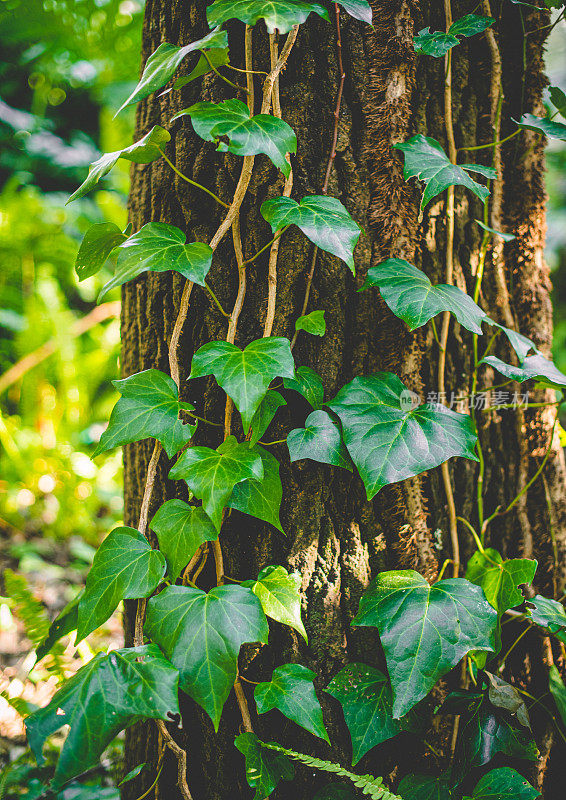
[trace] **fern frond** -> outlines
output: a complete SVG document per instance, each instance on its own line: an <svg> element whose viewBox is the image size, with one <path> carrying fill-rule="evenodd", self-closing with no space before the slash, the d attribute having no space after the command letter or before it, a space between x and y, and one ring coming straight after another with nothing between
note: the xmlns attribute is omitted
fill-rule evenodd
<svg viewBox="0 0 566 800"><path fill-rule="evenodd" d="M298 761L306 766L320 771L333 773L339 777L345 777L364 793L374 800L404 800L401 797L389 791L383 784L383 777L376 778L370 774L360 775L349 771L337 764L288 749L272 743L261 743L264 747L281 753L292 759Z"/></svg>

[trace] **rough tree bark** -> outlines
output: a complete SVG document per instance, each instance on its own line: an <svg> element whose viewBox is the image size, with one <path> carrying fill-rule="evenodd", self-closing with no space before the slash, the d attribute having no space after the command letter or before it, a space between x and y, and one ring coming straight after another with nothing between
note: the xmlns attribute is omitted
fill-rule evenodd
<svg viewBox="0 0 566 800"><path fill-rule="evenodd" d="M436 389L437 347L428 328L411 333L389 312L376 291L357 293L369 266L391 256L403 257L422 267L435 282L444 280L445 196L433 201L419 224L419 187L402 179L402 158L391 146L421 132L445 142L442 59L415 58L411 37L423 27L445 28L442 0L373 0L374 30L342 15L342 37L346 80L330 194L339 198L367 232L356 251L357 279L335 258L319 251L309 309L325 309L328 333L322 340L301 333L295 351L297 363L312 366L322 376L327 400L352 376L390 369L422 397ZM291 631L273 623L269 647L243 652L242 673L251 680L265 680L277 664L296 659L317 671L319 689L348 661L381 662L375 635L348 627L370 577L382 568L413 567L432 579L450 550L446 501L439 470L383 489L372 503L366 500L360 480L310 461L289 466L284 444L273 450L281 461L284 496L281 516L286 538L260 522L233 512L222 533L227 575L247 579L267 564L280 563L301 573L308 647ZM545 204L543 142L529 132L501 147L503 188L491 196L492 215L502 229L517 233L517 241L490 249L480 303L496 320L519 329L548 352L552 334L549 274L544 262ZM457 148L492 142L493 75L499 50L502 62L504 96L501 139L514 130L510 118L542 110L544 28L524 37L520 14L528 32L547 24L546 14L495 0L491 13L498 18L495 50L485 34L466 41L453 52L453 111ZM301 31L280 84L283 115L298 134L293 197L320 192L330 145L338 77L335 28L313 14ZM505 554L538 557L537 591L560 597L565 587L566 514L563 458L556 445L543 475L512 512L491 524L488 539ZM519 415L512 411L479 415L486 462L485 512L507 505L534 472L548 443L552 421L548 409ZM186 699L182 731L172 730L177 741L188 750L188 779L195 800L219 800L250 795L243 776L243 759L231 744L240 724L235 698L230 697L217 737L208 718ZM146 275L123 288L123 375L151 367L167 370L167 349L182 287L180 275ZM135 230L148 221L166 221L183 227L190 239L209 240L223 215L213 201L176 178L164 162L134 167L129 209ZM226 336L225 321L202 293L194 291L181 341L182 391L207 418L223 419L222 393L209 379L186 383L192 353L205 342ZM230 201L242 162L233 155L221 156L195 136L187 120L173 125L169 154L179 168ZM288 231L280 246L274 335L292 336L303 298L313 248L299 232ZM162 42L188 43L206 32L205 2L147 0L142 61ZM348 738L333 699L320 695L334 747L305 739L276 713L253 720L257 733L332 759L348 758ZM266 159L259 157L241 215L243 249L248 258L271 237L258 212L261 201L282 193L282 177ZM481 216L479 202L468 193L456 190L455 281L472 293L481 233L472 220ZM230 95L228 87L211 74L179 91L147 99L138 110L139 135L198 99L219 101ZM407 740L400 749L395 740L364 757L359 769L381 775L437 766L424 745ZM267 258L261 257L248 268L246 300L235 340L241 346L261 336L267 295ZM527 775L552 800L562 796L560 756L547 716L535 714L535 729L543 757ZM546 668L552 655L549 643L533 635L508 665L513 679L537 695L547 692ZM146 443L125 448L126 524L136 525L151 445ZM447 390L470 392L471 336L453 323L447 362ZM237 286L237 269L229 235L217 250L209 280L225 307L232 308ZM474 520L477 464L459 461L450 465L458 513ZM127 768L157 759L157 730L149 724L127 732ZM291 391L275 440L302 424L309 409ZM321 781L299 768L296 781L277 790L277 798L310 798ZM156 796L177 798L176 767L167 753ZM257 68L269 65L266 29L258 25L252 37ZM162 455L155 505L182 489L166 481L167 462ZM229 27L232 63L242 66L243 25ZM137 797L148 787L139 779L125 786L125 798ZM476 3L453 0L454 18L473 11ZM220 434L201 428L197 442L217 446ZM449 728L437 731L439 747L448 753ZM459 533L464 559L472 550L466 532ZM491 150L474 153L480 163L490 164ZM131 640L131 614L125 622Z"/></svg>

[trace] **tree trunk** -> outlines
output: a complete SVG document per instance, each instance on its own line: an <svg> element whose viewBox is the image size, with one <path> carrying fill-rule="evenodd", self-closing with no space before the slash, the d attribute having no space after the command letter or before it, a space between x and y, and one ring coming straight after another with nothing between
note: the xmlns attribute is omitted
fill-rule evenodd
<svg viewBox="0 0 566 800"><path fill-rule="evenodd" d="M356 279L337 259L318 251L308 310L325 309L328 334L321 339L300 333L294 353L297 363L313 367L322 377L327 401L353 376L392 371L423 398L437 389L438 348L428 327L412 332L388 310L376 290L357 293L369 266L390 257L405 258L423 269L434 282L444 282L446 192L434 201L419 223L420 184L404 182L402 156L392 146L419 132L433 137L446 147L443 59L414 56L413 34L424 27L444 30L444 8L441 0L374 0L374 29L341 14L345 85L329 194L339 198L366 231L356 251ZM385 488L369 503L360 480L347 472L304 460L290 466L285 444L271 448L281 463L284 494L281 517L286 536L253 518L232 512L221 533L227 576L250 579L265 565L282 564L302 574L303 616L309 636L308 648L290 629L272 623L269 647L243 649L241 672L252 681L269 679L273 667L291 660L315 669L320 690L347 661L383 663L375 634L349 626L370 577L382 569L413 568L432 579L451 552L447 503L439 469ZM543 258L545 223L544 142L529 132L500 147L502 183L491 195L491 221L518 238L505 246L494 244L488 255L481 305L493 318L530 336L546 352L550 351L552 329L549 274ZM499 53L502 61L504 98L500 139L510 134L523 111L541 112L544 29L524 37L520 14L528 32L548 23L546 13L495 1L492 12L498 19L494 41L481 34L454 49L452 97L456 147L493 142L494 81ZM297 131L293 197L320 193L330 150L338 75L335 27L312 14L299 36L281 80L282 117ZM510 512L490 525L488 539L506 557L522 555L539 559L536 591L559 598L565 586L566 515L563 458L557 444L540 478ZM486 515L508 505L535 472L548 444L553 420L550 410L508 411L478 415L486 465L484 500ZM173 132L167 153L181 170L229 201L242 168L239 157L219 154L195 135L186 119L168 125L173 114L199 99L218 101L234 93L212 73L177 92L152 96L140 106L137 124L139 136L159 122ZM185 697L182 730L170 729L188 755L188 781L195 800L220 800L251 796L245 782L242 757L232 744L241 722L233 695L224 709L219 735L214 734L210 720ZM123 287L122 368L124 376L152 367L168 371L167 350L183 284L179 274L148 274ZM135 230L151 220L173 223L187 231L189 240L209 241L225 213L213 201L175 176L164 161L134 166L129 210ZM186 384L192 355L204 342L226 337L226 322L203 293L194 289L180 344L182 394L208 419L223 420L225 395L207 378ZM296 228L289 230L280 242L274 335L292 337L301 310L313 247ZM147 0L142 62L164 41L185 45L206 33L205 2ZM338 706L327 694L319 693L334 748L305 735L275 712L252 720L259 737L348 764L349 738ZM244 255L249 258L272 237L258 210L262 201L282 194L283 179L267 159L259 156L241 214ZM482 232L472 220L481 218L481 204L467 192L455 189L455 284L472 293ZM422 742L406 740L401 748L395 739L366 755L358 771L398 777L408 771L440 768ZM235 338L240 347L262 335L268 285L266 253L248 266L245 302ZM515 681L538 697L548 691L546 668L552 655L547 640L526 636L528 652L517 647L508 667ZM533 716L542 759L526 774L552 800L562 797L561 764L548 715ZM469 395L473 362L471 336L454 321L450 331L446 384L447 390ZM147 442L125 447L126 524L136 526L151 445ZM230 235L217 248L209 280L224 307L233 307L239 276ZM477 463L460 460L449 462L458 514L476 522ZM158 758L156 727L143 724L127 731L126 768ZM299 767L294 783L280 785L273 797L308 800L324 780ZM288 405L270 439L283 439L291 428L302 426L309 409L300 396L287 392ZM156 797L177 798L175 760L167 752ZM269 48L264 26L253 31L254 69L269 69ZM183 488L166 480L168 461L163 453L153 508ZM231 63L243 67L243 25L229 26ZM197 443L218 446L221 429L200 426ZM140 778L125 785L124 798L137 798L152 781ZM436 732L445 767L448 759L451 727ZM459 530L463 564L474 548L465 530ZM473 3L453 1L454 19L471 12ZM490 165L493 150L485 149L467 158ZM131 644L131 612L126 618L126 634ZM480 388L499 380L487 374ZM538 391L535 399L548 399L548 392Z"/></svg>

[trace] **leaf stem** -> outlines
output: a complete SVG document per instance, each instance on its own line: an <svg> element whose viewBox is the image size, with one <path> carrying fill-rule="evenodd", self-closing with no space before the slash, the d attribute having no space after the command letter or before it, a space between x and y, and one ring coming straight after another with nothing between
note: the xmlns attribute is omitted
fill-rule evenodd
<svg viewBox="0 0 566 800"><path fill-rule="evenodd" d="M160 148L157 148L166 162L178 176L191 185L202 190L214 199L221 205L226 208L230 206L222 200L214 193L212 191L191 179L179 170L175 165L165 154Z"/></svg>
<svg viewBox="0 0 566 800"><path fill-rule="evenodd" d="M289 226L286 226L279 231L278 231L276 235L263 247L258 251L250 258L242 262L242 266L246 266L254 261L266 250L276 241L277 241L282 234L287 230Z"/></svg>
<svg viewBox="0 0 566 800"><path fill-rule="evenodd" d="M211 69L217 76L219 78L234 88L238 91L248 93L248 89L237 84L231 81L220 73L207 54L206 50L202 50L201 52L208 64Z"/></svg>
<svg viewBox="0 0 566 800"><path fill-rule="evenodd" d="M205 282L205 288L209 293L211 298L221 313L225 318L230 319L231 315L227 312L225 310L218 299L216 295L208 283Z"/></svg>
<svg viewBox="0 0 566 800"><path fill-rule="evenodd" d="M472 146L458 148L458 152L467 151L475 151L494 148L514 138L518 134L523 130L519 128L508 136L498 141L494 141L487 144Z"/></svg>
<svg viewBox="0 0 566 800"><path fill-rule="evenodd" d="M463 523L467 529L468 529L472 536L480 553L485 554L485 550L483 544L480 539L477 533L469 521L462 517L457 516L457 520Z"/></svg>

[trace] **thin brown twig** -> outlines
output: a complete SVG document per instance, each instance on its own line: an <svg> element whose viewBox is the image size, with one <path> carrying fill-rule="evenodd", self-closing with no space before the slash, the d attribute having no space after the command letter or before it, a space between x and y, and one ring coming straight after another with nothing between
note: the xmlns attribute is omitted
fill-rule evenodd
<svg viewBox="0 0 566 800"><path fill-rule="evenodd" d="M163 720L156 720L157 726L166 745L173 753L177 760L178 771L177 774L177 784L184 800L193 800L186 778L187 762L186 764L187 757L186 753L175 741L167 729Z"/></svg>

